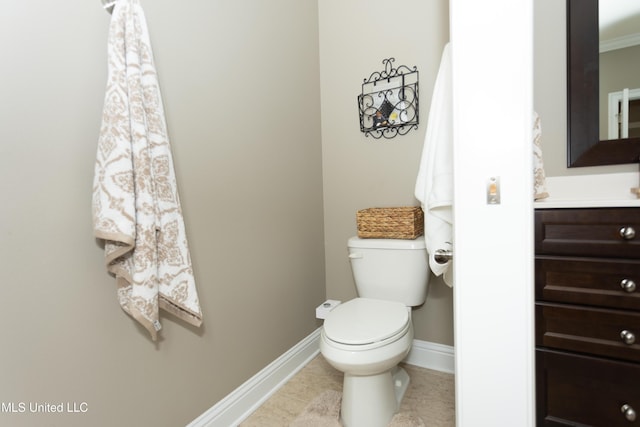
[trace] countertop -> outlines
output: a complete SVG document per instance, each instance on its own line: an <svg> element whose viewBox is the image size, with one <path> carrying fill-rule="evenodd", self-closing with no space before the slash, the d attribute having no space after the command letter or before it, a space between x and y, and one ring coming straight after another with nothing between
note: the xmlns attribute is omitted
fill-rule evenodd
<svg viewBox="0 0 640 427"><path fill-rule="evenodd" d="M630 191L632 187L640 187L639 173L625 173L594 175L585 175L554 177L547 177L546 181L547 191L550 196L545 199L534 202L534 209L557 208L587 208L610 207L640 207L640 199Z"/></svg>

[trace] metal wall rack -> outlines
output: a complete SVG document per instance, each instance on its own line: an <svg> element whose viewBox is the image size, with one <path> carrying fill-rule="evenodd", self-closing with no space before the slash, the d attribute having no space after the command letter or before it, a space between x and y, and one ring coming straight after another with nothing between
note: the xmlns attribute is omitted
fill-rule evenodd
<svg viewBox="0 0 640 427"><path fill-rule="evenodd" d="M361 131L367 136L371 136L376 139L384 138L391 139L398 135L405 135L412 129L417 129L419 124L418 93L418 73L416 65L412 68L403 65L393 68L394 58L383 59L384 70L372 73L362 84L362 92L358 97L359 118Z"/></svg>

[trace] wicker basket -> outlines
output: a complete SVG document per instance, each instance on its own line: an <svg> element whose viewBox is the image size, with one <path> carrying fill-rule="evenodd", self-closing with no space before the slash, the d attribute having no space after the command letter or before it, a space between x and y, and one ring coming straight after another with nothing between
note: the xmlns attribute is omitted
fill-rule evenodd
<svg viewBox="0 0 640 427"><path fill-rule="evenodd" d="M363 238L413 239L423 235L424 229L424 218L422 209L419 207L395 207L391 208L370 208L357 211L357 221L358 237Z"/></svg>

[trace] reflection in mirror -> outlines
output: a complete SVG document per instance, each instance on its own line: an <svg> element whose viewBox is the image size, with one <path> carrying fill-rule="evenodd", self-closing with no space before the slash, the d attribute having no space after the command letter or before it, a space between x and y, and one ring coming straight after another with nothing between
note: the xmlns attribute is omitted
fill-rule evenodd
<svg viewBox="0 0 640 427"><path fill-rule="evenodd" d="M640 137L601 139L599 133L600 124L599 113L599 77L598 0L566 0L567 10L567 130L568 134L567 151L567 167L575 167L638 163L640 159ZM600 0L607 1L621 2L624 0ZM625 96L623 90L622 100Z"/></svg>
<svg viewBox="0 0 640 427"><path fill-rule="evenodd" d="M600 0L598 13L599 21L599 113L600 140L627 138L640 136L640 0Z"/></svg>

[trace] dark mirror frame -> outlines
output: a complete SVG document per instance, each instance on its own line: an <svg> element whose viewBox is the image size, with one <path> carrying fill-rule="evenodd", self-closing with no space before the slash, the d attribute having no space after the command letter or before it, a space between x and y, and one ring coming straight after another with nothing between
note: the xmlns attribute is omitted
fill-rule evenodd
<svg viewBox="0 0 640 427"><path fill-rule="evenodd" d="M567 167L595 166L636 163L640 162L640 138L634 138L600 141L599 136L599 51L598 18L598 0L567 0L567 152Z"/></svg>

